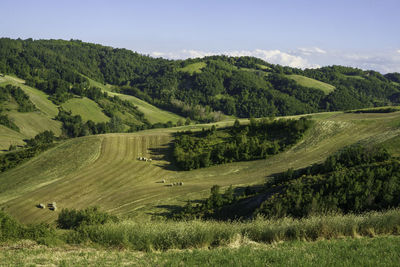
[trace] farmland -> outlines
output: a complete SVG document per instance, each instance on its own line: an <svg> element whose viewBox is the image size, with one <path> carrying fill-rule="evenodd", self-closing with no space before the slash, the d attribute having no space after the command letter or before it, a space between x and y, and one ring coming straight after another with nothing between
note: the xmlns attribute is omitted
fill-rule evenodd
<svg viewBox="0 0 400 267"><path fill-rule="evenodd" d="M211 186L217 184L223 187L231 185L238 187L246 185L263 183L269 175L286 170L291 167L295 169L307 166L314 163L321 162L328 156L342 147L358 142L371 143L380 143L395 137L399 134L400 112L384 114L323 113L314 115L316 125L308 132L303 140L289 150L264 160L241 162L221 165L190 171L179 171L171 161L171 152L170 145L175 131L196 127L200 129L209 125L186 126L176 128L148 130L130 134L108 134L72 139L58 146L21 166L0 175L1 186L7 188L0 200L1 205L8 212L23 222L54 221L58 213L46 210L39 210L35 207L36 203L57 201L59 208L82 208L92 205L96 205L113 214L140 217L147 217L168 211L176 205L183 205L187 199L198 199L207 196ZM65 157L65 146L70 147L67 161L60 163L59 159ZM184 186L168 188L167 183L184 182ZM151 163L137 160L140 156L154 159ZM219 123L219 126L228 125L234 122ZM166 180L166 184L161 183L162 178ZM63 169L57 164L65 164ZM78 166L72 169L66 166Z"/></svg>

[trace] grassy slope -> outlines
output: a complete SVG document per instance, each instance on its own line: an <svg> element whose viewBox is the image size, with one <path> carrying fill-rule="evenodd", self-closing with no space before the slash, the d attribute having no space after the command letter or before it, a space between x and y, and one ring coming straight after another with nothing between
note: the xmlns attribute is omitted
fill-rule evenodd
<svg viewBox="0 0 400 267"><path fill-rule="evenodd" d="M179 120L184 118L171 112L165 111L158 108L136 97L128 95L116 93L112 91L113 87L110 85L105 85L95 81L88 78L92 85L100 88L104 91L108 91L109 95L116 96L120 97L122 99L127 100L131 102L138 107L139 111L144 112L145 116L151 123L155 123L160 122L165 123L169 121L175 123Z"/></svg>
<svg viewBox="0 0 400 267"><path fill-rule="evenodd" d="M85 122L89 120L91 120L97 123L100 122L105 122L109 121L109 117L106 116L98 105L97 103L92 100L85 97L81 98L73 98L62 104L62 107L66 110L70 110L72 113L72 115L80 115Z"/></svg>
<svg viewBox="0 0 400 267"><path fill-rule="evenodd" d="M2 245L0 249L0 257L6 266L32 266L36 265L55 266L188 266L341 266L398 266L400 259L400 237L396 236L381 236L383 237L353 239L349 238L334 240L322 240L315 242L303 242L299 241L279 243L268 245L254 243L250 244L232 244L226 247L211 249L172 250L161 253L157 252L141 252L126 250L114 250L98 248L89 248L68 246L64 247L49 247L41 246L29 241Z"/></svg>
<svg viewBox="0 0 400 267"><path fill-rule="evenodd" d="M296 82L302 86L307 87L309 87L322 90L325 94L329 94L331 92L335 89L335 87L329 84L310 78L301 75L297 75L293 74L291 75L287 75L287 77L296 81Z"/></svg>
<svg viewBox="0 0 400 267"><path fill-rule="evenodd" d="M47 179L47 183L39 186L35 180L50 171L54 163L43 160L44 154L17 169L1 174L0 179L4 186L15 182L15 177L19 178L20 183L14 186L12 194L2 194L0 205L23 222L43 221L53 221L58 213L35 208L36 203L56 201L60 208L82 208L92 205L98 205L102 208L115 214L138 216L144 216L167 211L177 205L183 205L187 199L196 199L207 196L212 185L217 184L224 186L239 186L263 182L268 175L285 170L290 167L297 168L304 167L316 162L321 162L329 155L342 147L362 140L370 143L388 140L399 134L400 112L384 114L361 114L323 113L314 115L317 121L316 125L307 135L303 141L288 151L264 160L234 163L186 172L177 171L170 162L170 151L168 147L173 138L171 134L175 131L188 128L184 127L165 129L158 129L129 134L110 134L83 138L89 143L94 138L96 144L84 146L95 150L102 149L96 160L82 166L81 170L58 176L56 180ZM166 183L184 181L184 186L170 187L158 182L165 178ZM154 162L143 162L135 159L139 156L152 157ZM61 146L52 150L62 158L63 152ZM78 155L71 150L70 160L71 164ZM232 123L230 122L218 123L220 127ZM68 141L72 143L79 142L82 138ZM196 125L197 129L207 125Z"/></svg>
<svg viewBox="0 0 400 267"><path fill-rule="evenodd" d="M23 80L7 75L4 77L0 77L0 84L10 84L21 87L38 109L38 111L25 113L21 113L17 111L17 105L12 105L12 103L8 103L7 106L10 109L6 113L20 129L20 133L8 129L1 129L0 134L1 138L0 145L0 150L7 149L11 143L20 145L24 144L23 140L28 139L45 130L52 130L57 135L61 135L61 123L52 119L58 114L58 108L51 101L47 99L47 95L41 91L25 85Z"/></svg>
<svg viewBox="0 0 400 267"><path fill-rule="evenodd" d="M11 145L23 145L25 144L23 140L25 137L24 135L9 128L2 125L0 125L0 150L7 150L10 146Z"/></svg>
<svg viewBox="0 0 400 267"><path fill-rule="evenodd" d="M198 63L193 63L186 66L180 69L179 70L179 71L184 72L186 72L192 75L194 73L201 73L203 68L207 66L206 62L196 62Z"/></svg>

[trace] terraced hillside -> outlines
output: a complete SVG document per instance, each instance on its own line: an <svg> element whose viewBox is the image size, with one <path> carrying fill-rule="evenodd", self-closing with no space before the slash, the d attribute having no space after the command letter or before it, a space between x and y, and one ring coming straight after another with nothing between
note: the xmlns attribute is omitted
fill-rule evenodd
<svg viewBox="0 0 400 267"><path fill-rule="evenodd" d="M400 112L382 114L321 113L313 116L317 121L315 125L307 134L303 141L285 152L264 160L234 163L186 172L176 170L170 159L170 143L173 139L173 132L187 127L151 130L130 134L110 134L73 139L58 146L17 168L0 175L0 206L23 222L52 221L56 218L58 211L53 212L47 209L39 209L34 206L40 203L57 202L58 208L82 208L93 205L98 205L111 213L132 216L148 216L174 209L175 205L184 205L186 200L199 198L207 196L212 185L217 184L224 186L234 185L235 187L263 182L271 174L283 171L290 167L297 168L304 167L316 162L321 162L329 155L344 146L358 142L374 143L387 141L398 136L400 132ZM138 160L139 156L153 158L152 163ZM174 182L184 182L183 186L167 186ZM201 128L210 125L197 125ZM164 178L167 183L160 183ZM231 123L225 121L224 126Z"/></svg>

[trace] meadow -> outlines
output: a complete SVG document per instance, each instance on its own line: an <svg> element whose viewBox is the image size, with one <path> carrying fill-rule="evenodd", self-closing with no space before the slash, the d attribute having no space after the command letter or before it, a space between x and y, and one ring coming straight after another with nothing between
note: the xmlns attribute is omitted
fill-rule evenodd
<svg viewBox="0 0 400 267"><path fill-rule="evenodd" d="M335 89L335 87L331 85L305 76L292 74L293 75L287 75L287 77L294 80L300 85L306 87L308 87L322 90L326 95L327 95Z"/></svg>
<svg viewBox="0 0 400 267"><path fill-rule="evenodd" d="M239 162L221 165L189 171L179 171L172 162L171 147L174 132L190 129L210 128L210 124L151 130L128 134L109 134L85 137L69 140L14 169L0 175L0 182L3 193L0 198L0 205L9 213L24 223L41 222L53 222L57 217L58 211L41 210L35 207L38 203L56 201L60 209L65 208L74 208L78 209L93 205L97 205L104 210L113 214L137 218L161 217L166 213L173 211L184 205L187 200L196 200L208 197L211 186L218 184L223 188L231 185L238 190L248 185L263 184L270 175L292 168L297 169L321 162L327 157L342 147L358 142L375 144L398 137L400 121L400 112L380 114L357 114L336 112L312 115L316 122L314 127L308 131L302 141L286 151L263 160ZM234 121L217 122L218 127L232 125ZM145 162L137 159L141 157L152 158L152 162ZM184 182L183 186L167 186L177 182ZM65 147L70 147L69 153L65 151Z"/></svg>

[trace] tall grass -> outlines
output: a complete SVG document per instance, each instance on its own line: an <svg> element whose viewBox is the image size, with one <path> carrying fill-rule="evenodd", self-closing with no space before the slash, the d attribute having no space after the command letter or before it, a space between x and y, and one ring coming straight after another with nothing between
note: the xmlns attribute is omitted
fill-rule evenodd
<svg viewBox="0 0 400 267"><path fill-rule="evenodd" d="M347 237L370 236L386 234L400 234L400 209L383 212L372 212L361 215L335 215L317 216L301 219L284 218L277 220L271 220L260 218L247 222L222 222L193 220L195 221L162 221L142 222L126 221L101 225L82 227L70 235L68 241L73 243L77 242L88 241L100 244L104 246L121 247L144 251L212 247L227 245L233 242L252 241L266 243L294 240L305 240L309 241L321 239L329 239L341 237Z"/></svg>

